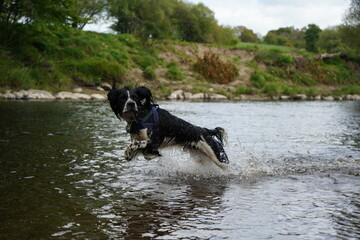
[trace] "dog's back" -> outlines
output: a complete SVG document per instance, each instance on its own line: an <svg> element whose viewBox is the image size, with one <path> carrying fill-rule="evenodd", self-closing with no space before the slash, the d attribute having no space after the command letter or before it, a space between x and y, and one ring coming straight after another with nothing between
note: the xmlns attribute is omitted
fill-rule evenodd
<svg viewBox="0 0 360 240"><path fill-rule="evenodd" d="M160 121L158 133L156 135L161 136L160 139L171 139L174 141L169 141L178 144L179 144L197 149L209 156L217 165L221 165L222 168L224 164L228 164L229 162L228 158L223 148L225 139L226 139L226 134L224 129L219 127L212 129L203 128L192 124L186 121L171 114L167 111L159 108L159 117Z"/></svg>

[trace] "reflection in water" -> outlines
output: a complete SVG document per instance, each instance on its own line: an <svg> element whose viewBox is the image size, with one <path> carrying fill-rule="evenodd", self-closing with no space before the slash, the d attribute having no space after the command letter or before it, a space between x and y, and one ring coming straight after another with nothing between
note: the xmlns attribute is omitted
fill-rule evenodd
<svg viewBox="0 0 360 240"><path fill-rule="evenodd" d="M360 104L356 102L333 103L325 102L200 103L164 102L159 105L196 124L208 127L222 126L229 131L229 142L226 149L231 161L230 171L224 172L209 162L199 161L202 157L176 149L164 150L161 159L147 161L142 158L127 163L121 155L129 140L124 130L125 123L117 121L106 103L96 102L0 102L0 232L0 239L49 239L211 239L265 239L269 238L302 239L360 239L360 188L359 184L360 166Z"/></svg>
<svg viewBox="0 0 360 240"><path fill-rule="evenodd" d="M360 234L360 193L351 191L349 192L340 192L341 197L342 201L338 201L336 205L336 211L333 212L332 215L336 224L334 228L336 230L338 238L347 239L359 238ZM356 178L355 181L359 181Z"/></svg>

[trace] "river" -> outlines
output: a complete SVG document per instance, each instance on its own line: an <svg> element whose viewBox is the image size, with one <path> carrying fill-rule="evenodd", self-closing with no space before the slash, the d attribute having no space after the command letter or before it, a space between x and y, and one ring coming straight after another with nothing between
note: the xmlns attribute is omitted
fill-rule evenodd
<svg viewBox="0 0 360 240"><path fill-rule="evenodd" d="M360 102L337 102L159 102L161 107L194 124L210 128L221 126L228 131L228 142L225 148L231 162L228 170L224 171L199 155L176 148L163 149L161 158L148 161L141 157L129 162L122 157L124 148L129 144L129 137L125 132L125 124L117 119L106 102L82 102L0 101L0 239L360 239Z"/></svg>

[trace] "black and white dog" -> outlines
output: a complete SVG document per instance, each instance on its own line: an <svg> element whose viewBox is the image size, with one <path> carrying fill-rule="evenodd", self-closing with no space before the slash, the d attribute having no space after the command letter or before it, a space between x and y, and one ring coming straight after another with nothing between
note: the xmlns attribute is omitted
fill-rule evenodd
<svg viewBox="0 0 360 240"><path fill-rule="evenodd" d="M217 165L222 168L226 168L229 161L227 156L223 148L223 143L225 135L225 129L218 127L213 130L196 126L181 119L171 114L154 103L151 91L145 87L141 87L133 88L127 87L120 89L116 89L115 84L112 89L108 94L108 100L113 111L118 118L127 121L126 131L130 133L132 142L129 147L125 150L125 156L126 160L130 160L138 154L142 153L146 159L151 159L160 156L159 149L170 145L181 145L187 148L198 150L206 155Z"/></svg>

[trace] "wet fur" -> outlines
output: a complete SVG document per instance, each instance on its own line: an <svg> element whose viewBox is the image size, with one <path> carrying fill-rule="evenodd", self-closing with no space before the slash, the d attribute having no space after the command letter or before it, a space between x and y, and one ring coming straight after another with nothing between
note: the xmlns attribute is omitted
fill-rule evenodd
<svg viewBox="0 0 360 240"><path fill-rule="evenodd" d="M132 142L125 151L125 159L130 160L141 152L147 160L160 156L159 149L173 145L181 145L187 148L198 150L206 155L217 165L222 168L226 168L229 161L227 156L223 148L223 142L226 134L223 128L208 129L196 126L186 121L171 114L167 111L161 108L157 110L159 118L158 125L150 129L145 128L135 131L130 131L131 127L142 119L151 109L154 103L150 90L145 87L131 88L127 87L122 89L113 88L108 94L108 98L112 109L116 116L120 119L124 119L128 124L126 128L130 134Z"/></svg>

